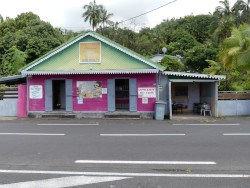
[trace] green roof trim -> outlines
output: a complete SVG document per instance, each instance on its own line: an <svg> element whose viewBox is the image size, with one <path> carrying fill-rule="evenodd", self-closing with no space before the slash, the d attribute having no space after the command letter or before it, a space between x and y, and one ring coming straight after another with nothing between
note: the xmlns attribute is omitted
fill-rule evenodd
<svg viewBox="0 0 250 188"><path fill-rule="evenodd" d="M87 71L92 70L96 71L109 70L124 70L157 69L164 70L164 67L125 47L103 36L91 31L88 31L81 34L51 51L22 68L20 71L58 71ZM101 63L79 63L79 42L93 42L95 41L101 41Z"/></svg>

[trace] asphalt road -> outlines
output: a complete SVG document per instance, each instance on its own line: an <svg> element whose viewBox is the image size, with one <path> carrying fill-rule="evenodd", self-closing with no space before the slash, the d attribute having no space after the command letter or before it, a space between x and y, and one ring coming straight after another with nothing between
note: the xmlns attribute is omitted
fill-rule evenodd
<svg viewBox="0 0 250 188"><path fill-rule="evenodd" d="M183 187L188 188L201 187L250 187L250 117L241 117L239 118L211 119L207 121L189 120L174 121L136 120L105 120L99 119L69 120L47 120L35 119L0 121L0 187L92 187L99 187L118 188L123 187L148 188Z"/></svg>

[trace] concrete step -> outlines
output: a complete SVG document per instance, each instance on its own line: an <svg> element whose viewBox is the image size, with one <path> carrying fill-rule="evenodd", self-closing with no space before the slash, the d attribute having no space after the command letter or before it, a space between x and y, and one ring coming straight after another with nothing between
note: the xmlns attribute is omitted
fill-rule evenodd
<svg viewBox="0 0 250 188"><path fill-rule="evenodd" d="M71 118L76 118L76 114L68 113L45 113L47 114L42 114L42 118L49 119L56 119Z"/></svg>
<svg viewBox="0 0 250 188"><path fill-rule="evenodd" d="M104 116L104 118L111 119L141 119L141 117L139 113L105 113Z"/></svg>

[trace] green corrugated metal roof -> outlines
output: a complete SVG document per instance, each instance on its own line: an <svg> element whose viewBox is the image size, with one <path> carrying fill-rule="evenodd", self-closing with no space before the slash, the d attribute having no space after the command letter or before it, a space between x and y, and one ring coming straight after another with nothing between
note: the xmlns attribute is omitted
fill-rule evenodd
<svg viewBox="0 0 250 188"><path fill-rule="evenodd" d="M165 69L161 66L144 57L104 37L94 32L89 31L79 35L73 39L55 49L21 69L21 71L26 69L29 71L72 71L76 70L79 71L90 70L90 68L93 70L115 70L148 69L155 69L152 67L156 67L160 69ZM79 63L79 42L83 42L100 41L98 38L102 39L101 44L101 63L97 64L89 63ZM84 37L61 51L59 50L80 37ZM50 54L55 52L56 50L60 51L48 58L47 58ZM135 55L133 57L127 54ZM39 63L38 64L34 66L35 63ZM114 45L115 47L111 46ZM37 62L41 61L40 63Z"/></svg>

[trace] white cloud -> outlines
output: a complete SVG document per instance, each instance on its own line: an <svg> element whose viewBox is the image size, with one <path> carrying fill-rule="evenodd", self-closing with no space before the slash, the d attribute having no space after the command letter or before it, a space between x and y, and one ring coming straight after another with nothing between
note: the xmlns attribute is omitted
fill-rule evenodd
<svg viewBox="0 0 250 188"><path fill-rule="evenodd" d="M84 23L82 16L83 11L84 11L82 7L90 2L90 0L5 0L0 3L0 14L4 17L9 17L13 18L22 13L30 11L40 16L41 19L45 21L50 22L53 26L58 27L75 30L90 29L89 23ZM219 0L177 0L177 1L169 5L148 14L137 19L136 20L137 23L144 24L151 27L162 22L164 18L165 19L174 17L177 18L187 15L207 14L214 11L219 4ZM113 20L118 22L138 15L158 7L172 1L173 0L96 0L97 4L103 4L109 12L114 14ZM231 7L237 0L230 0Z"/></svg>

